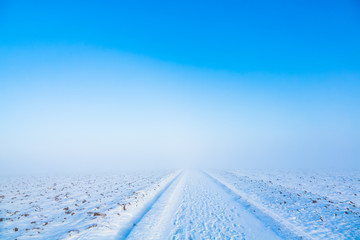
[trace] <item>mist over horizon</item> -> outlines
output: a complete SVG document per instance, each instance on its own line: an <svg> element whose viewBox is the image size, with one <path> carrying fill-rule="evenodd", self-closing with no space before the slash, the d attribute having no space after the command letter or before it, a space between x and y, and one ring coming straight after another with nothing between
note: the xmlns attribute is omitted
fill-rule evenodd
<svg viewBox="0 0 360 240"><path fill-rule="evenodd" d="M140 168L146 169L169 168L311 168L350 169L359 168L359 119L358 76L328 74L308 76L291 76L268 74L241 74L192 68L119 53L84 48L84 51L43 49L44 59L32 61L19 55L9 54L7 59L14 59L5 63L9 67L2 71L1 92L1 147L2 173L51 172L109 172ZM58 57L47 57L52 54Z"/></svg>

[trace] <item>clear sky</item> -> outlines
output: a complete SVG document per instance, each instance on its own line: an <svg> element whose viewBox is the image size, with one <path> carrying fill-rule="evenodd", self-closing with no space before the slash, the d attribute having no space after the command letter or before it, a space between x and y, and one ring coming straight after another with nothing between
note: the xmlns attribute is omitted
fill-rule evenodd
<svg viewBox="0 0 360 240"><path fill-rule="evenodd" d="M198 166L267 168L292 167L329 167L360 168L360 2L355 0L333 1L97 1L34 1L0 0L0 152L1 172L59 169L66 170L80 168L110 170L141 166L150 167L192 165Z"/></svg>

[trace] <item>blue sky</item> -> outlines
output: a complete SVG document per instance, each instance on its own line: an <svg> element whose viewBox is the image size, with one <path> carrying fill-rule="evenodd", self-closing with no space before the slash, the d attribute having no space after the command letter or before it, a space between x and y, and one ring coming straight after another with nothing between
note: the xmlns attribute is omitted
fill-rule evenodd
<svg viewBox="0 0 360 240"><path fill-rule="evenodd" d="M0 150L0 159L7 169L16 169L20 164L32 168L66 168L69 164L82 166L89 165L99 168L99 161L110 169L114 166L135 165L163 166L189 164L230 167L359 167L360 121L360 5L359 1L183 1L179 2L141 1L10 1L0 1Z"/></svg>
<svg viewBox="0 0 360 240"><path fill-rule="evenodd" d="M146 56L164 61L168 61L191 66L240 72L260 72L300 74L312 74L332 72L358 72L360 63L360 29L360 4L357 0L333 1L221 1L111 1L3 1L1 5L1 46L8 47L61 44L66 45L79 44L103 47Z"/></svg>

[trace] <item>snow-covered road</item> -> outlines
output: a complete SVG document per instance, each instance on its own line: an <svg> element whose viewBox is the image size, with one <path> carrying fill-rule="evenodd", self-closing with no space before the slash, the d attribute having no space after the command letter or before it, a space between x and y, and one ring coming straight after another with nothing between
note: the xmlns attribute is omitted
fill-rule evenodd
<svg viewBox="0 0 360 240"><path fill-rule="evenodd" d="M118 238L135 239L282 239L271 228L250 212L248 208L238 200L238 197L232 194L206 174L198 171L184 171L162 194L134 226L128 234Z"/></svg>

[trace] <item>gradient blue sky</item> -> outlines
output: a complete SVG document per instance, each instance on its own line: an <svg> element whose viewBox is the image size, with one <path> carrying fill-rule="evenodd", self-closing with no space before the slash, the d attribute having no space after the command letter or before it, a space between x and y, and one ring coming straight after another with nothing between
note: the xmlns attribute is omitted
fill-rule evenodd
<svg viewBox="0 0 360 240"><path fill-rule="evenodd" d="M354 0L334 1L106 1L14 1L0 0L0 159L3 172L26 170L81 168L110 170L138 166L179 166L183 165L231 167L329 167L360 168L360 3Z"/></svg>

